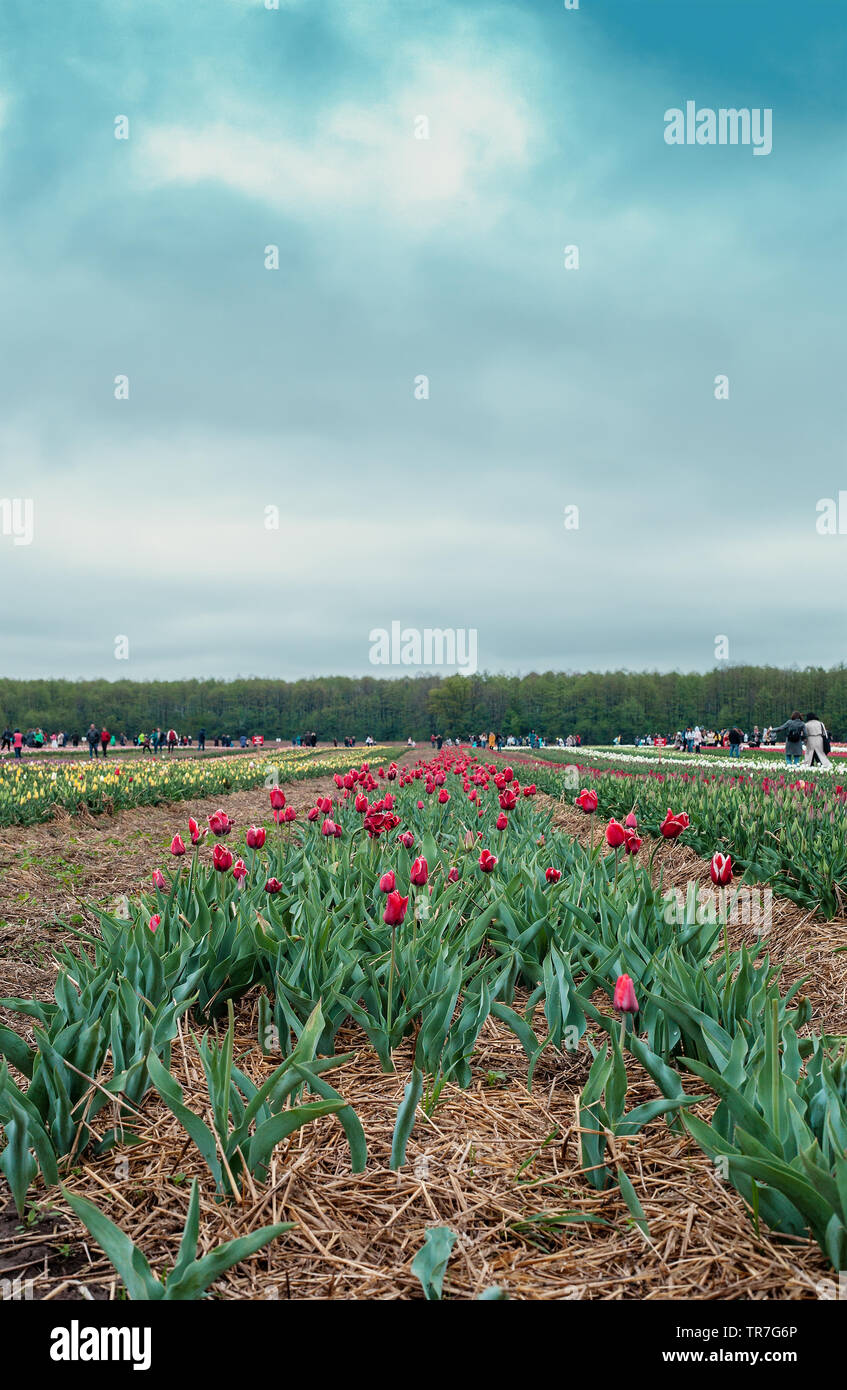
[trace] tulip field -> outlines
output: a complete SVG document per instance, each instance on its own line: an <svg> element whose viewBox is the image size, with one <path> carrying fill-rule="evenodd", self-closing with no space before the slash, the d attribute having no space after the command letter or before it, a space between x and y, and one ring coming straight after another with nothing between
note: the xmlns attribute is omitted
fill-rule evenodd
<svg viewBox="0 0 847 1390"><path fill-rule="evenodd" d="M6 761L0 764L0 826L39 823L64 812L97 814L130 807L223 794L245 788L256 787L273 779L279 766L283 767L286 780L320 775L354 760L345 753L288 748L249 758L241 755L170 759L166 754L151 762L134 757L121 760L119 752L108 759L81 760L64 766L48 761Z"/></svg>
<svg viewBox="0 0 847 1390"><path fill-rule="evenodd" d="M688 814L690 822L682 839L706 856L719 849L732 853L736 865L750 880L768 883L776 891L829 917L842 910L847 900L847 785L842 785L835 774L815 773L805 768L772 764L764 772L728 759L726 768L707 772L699 765L691 772L688 764L656 758L605 758L591 752L563 754L561 750L544 750L531 761L531 774L540 786L557 796L570 787L589 786L597 792L600 814L609 817L623 813L637 803L640 822L650 833L657 834L669 800ZM554 770L564 761L566 771Z"/></svg>
<svg viewBox="0 0 847 1390"><path fill-rule="evenodd" d="M843 789L822 782L595 767L581 749L578 773L550 762L449 750L433 756L345 753L289 758L269 787L266 762L150 768L150 780L112 808L138 817L154 798L189 802L145 880L117 902L90 904L84 926L54 922L53 965L39 974L40 990L0 998L0 1202L17 1268L26 1267L28 1240L41 1250L32 1295L147 1300L294 1298L811 1298L847 1264L847 1039L843 1034L844 973L835 918L845 885ZM750 883L769 885L785 904L770 935L740 930L729 908ZM781 921L815 941L832 987L823 989L780 942ZM46 815L50 786L5 782L0 799L7 825L26 784L36 820ZM93 781L53 795L59 805L104 809ZM674 916L666 910L669 882L711 893L712 913L692 889ZM233 789L255 794L251 823L233 815ZM220 791L220 806L203 815L191 799Z"/></svg>

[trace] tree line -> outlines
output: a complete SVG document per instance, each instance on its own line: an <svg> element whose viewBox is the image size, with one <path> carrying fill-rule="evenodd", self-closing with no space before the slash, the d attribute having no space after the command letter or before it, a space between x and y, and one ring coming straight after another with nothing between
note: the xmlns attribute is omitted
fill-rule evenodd
<svg viewBox="0 0 847 1390"><path fill-rule="evenodd" d="M585 743L606 743L619 734L626 741L646 733L671 734L691 723L719 729L738 724L745 729L783 722L794 708L819 715L836 738L847 733L847 667L791 669L728 665L705 673L550 672L513 676L489 673L445 677L422 675L396 679L325 677L290 682L259 678L158 681L0 680L0 716L5 727L81 734L91 722L130 736L157 726L195 735L202 726L209 737L257 733L285 739L314 729L321 740L373 737L380 740L428 739L432 732L454 737L493 730L507 736L535 732L548 739L577 732Z"/></svg>

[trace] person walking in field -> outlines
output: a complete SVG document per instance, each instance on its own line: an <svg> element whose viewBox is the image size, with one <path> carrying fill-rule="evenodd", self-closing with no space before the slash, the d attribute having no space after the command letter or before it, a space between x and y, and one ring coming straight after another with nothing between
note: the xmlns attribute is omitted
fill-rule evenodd
<svg viewBox="0 0 847 1390"><path fill-rule="evenodd" d="M0 746L0 752L6 751L7 749L11 751L12 745L12 739L13 735L11 730L7 727L2 734L2 743Z"/></svg>
<svg viewBox="0 0 847 1390"><path fill-rule="evenodd" d="M96 727L92 721L86 733L86 738L89 748L89 755L92 759L97 757L98 736Z"/></svg>
<svg viewBox="0 0 847 1390"><path fill-rule="evenodd" d="M738 726L734 726L729 732L730 757L741 758L741 747L744 741L744 733Z"/></svg>
<svg viewBox="0 0 847 1390"><path fill-rule="evenodd" d="M168 730L167 739L169 754L172 754L177 744L177 735L174 729L172 728Z"/></svg>
<svg viewBox="0 0 847 1390"><path fill-rule="evenodd" d="M102 728L100 736L100 741L102 748L103 757L106 758L110 739L110 733L106 728Z"/></svg>
<svg viewBox="0 0 847 1390"><path fill-rule="evenodd" d="M828 732L823 722L813 713L808 713L805 719L806 749L804 762L806 766L811 766L816 758L824 769L828 771L832 771L833 765L828 756L830 749L830 742Z"/></svg>
<svg viewBox="0 0 847 1390"><path fill-rule="evenodd" d="M805 735L805 724L799 712L795 710L787 721L771 730L772 736L777 736L781 733L785 733L785 760L788 765L798 765L803 754L803 742Z"/></svg>
<svg viewBox="0 0 847 1390"><path fill-rule="evenodd" d="M22 756L23 736L22 732L18 729L15 729L13 736L14 758L20 760Z"/></svg>

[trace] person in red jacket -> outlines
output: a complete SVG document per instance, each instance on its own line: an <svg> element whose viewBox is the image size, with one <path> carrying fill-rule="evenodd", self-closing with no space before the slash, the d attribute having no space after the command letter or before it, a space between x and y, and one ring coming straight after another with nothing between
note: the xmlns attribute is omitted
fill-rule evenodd
<svg viewBox="0 0 847 1390"><path fill-rule="evenodd" d="M104 759L107 755L107 751L109 743L110 737L109 731L105 727L101 730L100 741Z"/></svg>

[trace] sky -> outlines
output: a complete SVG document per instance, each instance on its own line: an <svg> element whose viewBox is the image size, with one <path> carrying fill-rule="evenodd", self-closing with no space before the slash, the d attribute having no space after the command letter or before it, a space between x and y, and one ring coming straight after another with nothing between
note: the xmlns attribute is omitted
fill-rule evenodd
<svg viewBox="0 0 847 1390"><path fill-rule="evenodd" d="M834 0L578 0L320 0L203 1L154 0L3 0L0 17L0 676L116 679L412 673L422 667L372 661L378 630L474 632L479 670L709 669L723 662L834 665L845 657L844 579L847 544L844 317L846 7ZM772 112L772 146L666 142L668 110ZM822 534L823 502L845 491L841 534Z"/></svg>

